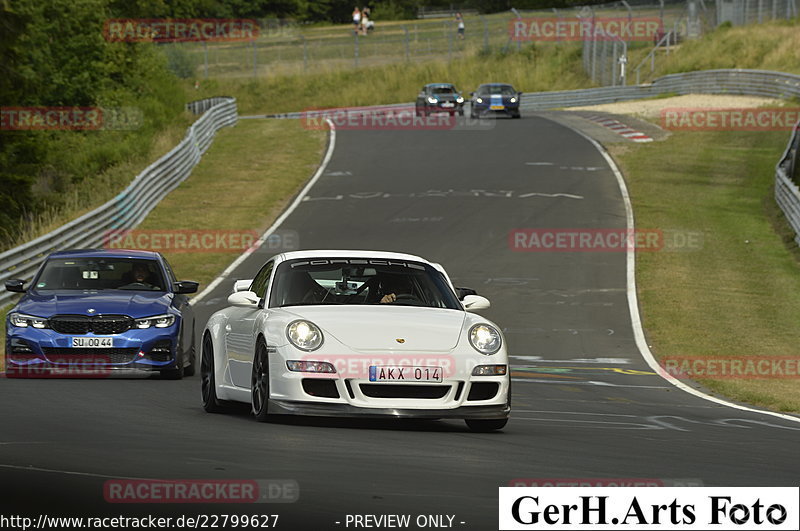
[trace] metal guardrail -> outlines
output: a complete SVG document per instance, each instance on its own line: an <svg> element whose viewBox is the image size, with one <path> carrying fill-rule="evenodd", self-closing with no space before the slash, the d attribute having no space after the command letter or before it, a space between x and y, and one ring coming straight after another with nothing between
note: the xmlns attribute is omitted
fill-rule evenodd
<svg viewBox="0 0 800 531"><path fill-rule="evenodd" d="M527 93L522 96L521 105L524 110L539 110L601 104L650 98L671 94L681 95L694 93L748 95L786 99L793 98L800 98L800 76L786 73L759 70L727 69L725 70L711 70L674 74L661 77L648 84L538 93Z"/></svg>
<svg viewBox="0 0 800 531"><path fill-rule="evenodd" d="M160 201L164 197L186 179L210 145L216 132L222 127L234 125L238 118L236 102L234 98L212 98L187 104L187 110L203 115L189 127L184 138L176 147L149 166L137 176L125 190L103 205L43 236L0 254L0 307L10 303L14 294L5 291L2 285L7 279L16 278L30 280L46 256L53 251L61 249L99 247L109 230L132 228L139 224Z"/></svg>
<svg viewBox="0 0 800 531"><path fill-rule="evenodd" d="M694 93L748 95L785 99L800 98L800 76L781 72L736 69L732 70L710 70L668 75L657 79L651 84L528 94L524 94L521 103L522 108L528 110L538 110L600 104L649 98L671 94L681 95ZM787 149L776 168L775 183L775 198L796 234L795 241L800 245L800 163L800 139L799 124L795 128Z"/></svg>
<svg viewBox="0 0 800 531"><path fill-rule="evenodd" d="M795 241L800 246L800 189L798 185L800 178L800 144L800 121L795 127L784 154L776 167L775 184L775 199L795 232Z"/></svg>

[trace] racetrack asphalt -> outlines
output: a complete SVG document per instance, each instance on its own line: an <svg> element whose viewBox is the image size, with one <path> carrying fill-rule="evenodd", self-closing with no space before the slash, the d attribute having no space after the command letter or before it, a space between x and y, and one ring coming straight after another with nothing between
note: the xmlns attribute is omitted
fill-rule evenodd
<svg viewBox="0 0 800 531"><path fill-rule="evenodd" d="M346 514L431 514L453 515L455 529L496 530L498 488L516 479L633 479L718 486L796 486L800 470L797 457L799 423L726 407L689 395L654 374L636 349L627 302L625 252L519 252L510 247L509 232L518 229L625 229L625 208L613 171L591 143L571 129L532 113L520 120L501 119L474 130L338 131L333 157L317 183L279 229L296 233L301 248L387 250L414 253L443 264L456 285L472 287L492 301L492 308L482 314L503 327L512 359L513 405L511 421L502 433L475 434L459 421L383 421L292 418L264 424L253 421L246 406L225 415L205 414L200 405L200 380L196 375L178 382L147 378L75 380L0 380L0 514L56 515L213 514L280 514L278 529L346 529ZM111 504L104 502L103 485L110 478L195 479L291 479L299 484L299 501L285 504L213 505ZM199 330L212 312L224 307L234 278L250 278L275 250L266 245L245 259L231 276L195 306Z"/></svg>

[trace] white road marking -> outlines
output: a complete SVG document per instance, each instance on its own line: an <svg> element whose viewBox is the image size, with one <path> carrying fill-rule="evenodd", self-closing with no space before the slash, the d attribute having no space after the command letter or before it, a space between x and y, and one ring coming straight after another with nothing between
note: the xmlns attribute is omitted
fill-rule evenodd
<svg viewBox="0 0 800 531"><path fill-rule="evenodd" d="M626 256L627 296L633 331L637 347L645 361L651 369L672 385L686 392L702 399L735 409L777 417L788 421L800 423L800 417L759 409L730 402L726 400L709 395L691 387L665 372L656 360L649 348L644 335L638 304L635 275L635 251L627 249ZM586 134L574 128L569 128L591 143L604 158L615 176L624 202L626 213L626 226L629 231L633 231L635 227L632 205L626 184L623 176L612 158L601 144Z"/></svg>
<svg viewBox="0 0 800 531"><path fill-rule="evenodd" d="M255 250L261 247L264 243L296 208L303 200L309 191L325 171L334 151L336 136L335 126L331 120L327 119L326 120L330 128L330 133L328 147L325 157L316 172L291 204L253 245L248 251L242 254L235 260L201 292L190 300L190 304L194 305L213 290L224 280Z"/></svg>

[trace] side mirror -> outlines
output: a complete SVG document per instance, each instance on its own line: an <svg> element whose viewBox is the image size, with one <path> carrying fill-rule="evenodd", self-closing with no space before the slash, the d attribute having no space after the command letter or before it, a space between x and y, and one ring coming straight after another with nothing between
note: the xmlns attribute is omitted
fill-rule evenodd
<svg viewBox="0 0 800 531"><path fill-rule="evenodd" d="M516 93L518 94L518 97L520 97L524 94L521 92Z"/></svg>
<svg viewBox="0 0 800 531"><path fill-rule="evenodd" d="M173 283L173 293L180 294L189 294L197 292L199 286L199 282L189 281L180 281Z"/></svg>
<svg viewBox="0 0 800 531"><path fill-rule="evenodd" d="M470 295L477 295L477 293L474 289L470 288L462 287L454 287L459 300L463 301L465 296Z"/></svg>
<svg viewBox="0 0 800 531"><path fill-rule="evenodd" d="M470 96L474 96L475 94L475 92L470 92Z"/></svg>
<svg viewBox="0 0 800 531"><path fill-rule="evenodd" d="M463 300L462 303L466 311L475 311L484 310L490 308L491 304L489 300L484 297L477 295L466 295Z"/></svg>
<svg viewBox="0 0 800 531"><path fill-rule="evenodd" d="M21 279L10 279L5 281L5 286L6 290L10 292L23 293L26 291L24 287L26 281Z"/></svg>
<svg viewBox="0 0 800 531"><path fill-rule="evenodd" d="M244 279L235 281L233 289L233 293L248 290L248 289L252 283L253 279Z"/></svg>
<svg viewBox="0 0 800 531"><path fill-rule="evenodd" d="M227 300L230 305L241 307L255 307L260 303L260 299L253 291L239 291L229 295Z"/></svg>

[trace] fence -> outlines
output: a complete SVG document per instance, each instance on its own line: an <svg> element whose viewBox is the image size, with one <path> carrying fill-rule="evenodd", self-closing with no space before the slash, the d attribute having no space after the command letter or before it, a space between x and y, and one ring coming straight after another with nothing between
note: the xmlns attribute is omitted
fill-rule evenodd
<svg viewBox="0 0 800 531"><path fill-rule="evenodd" d="M718 23L729 22L734 25L741 25L753 23L760 23L776 19L790 19L798 16L797 0L717 0L716 13Z"/></svg>
<svg viewBox="0 0 800 531"><path fill-rule="evenodd" d="M185 137L178 145L139 174L126 189L105 204L49 233L30 242L0 254L0 282L12 278L30 279L48 254L59 249L96 247L101 245L108 230L133 228L141 222L160 200L187 178L211 143L216 132L222 127L234 125L238 119L236 103L233 98L215 98L186 105L188 110L204 113L188 130ZM0 294L0 306L10 304L13 294L4 290Z"/></svg>
<svg viewBox="0 0 800 531"><path fill-rule="evenodd" d="M791 98L800 98L800 76L786 73L756 70L729 69L727 70L711 70L667 75L657 79L650 84L538 93L527 93L522 96L521 105L524 110L548 109L608 103L648 98L670 94L689 94L694 93L747 95L786 99Z"/></svg>

